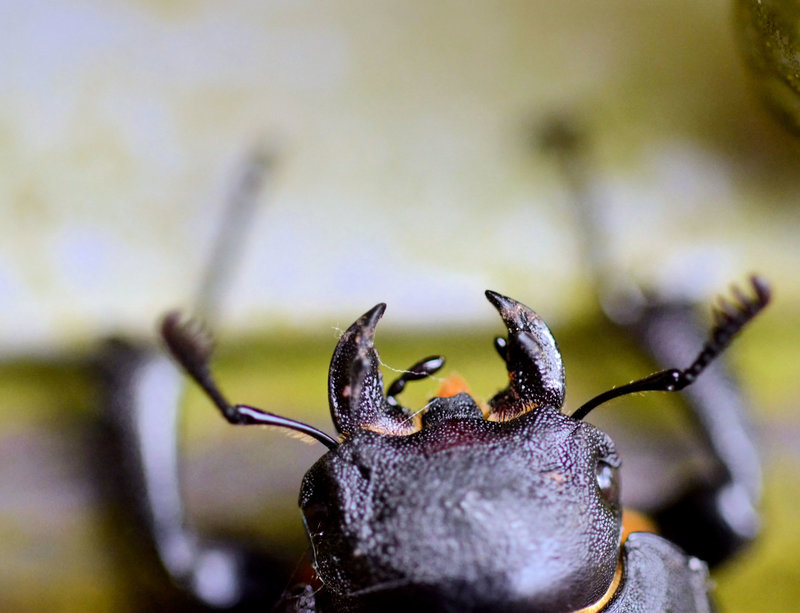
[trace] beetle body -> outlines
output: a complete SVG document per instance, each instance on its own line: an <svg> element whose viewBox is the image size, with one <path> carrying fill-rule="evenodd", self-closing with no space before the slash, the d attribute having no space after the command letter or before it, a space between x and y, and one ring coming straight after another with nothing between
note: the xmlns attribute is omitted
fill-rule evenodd
<svg viewBox="0 0 800 613"><path fill-rule="evenodd" d="M365 430L324 456L306 475L300 499L317 562L316 569L325 588L317 598L324 609L338 611L400 610L461 611L575 611L599 601L611 590L618 564L622 511L614 474L618 463L611 438L593 426L573 420L547 405L507 422L487 421L470 397L463 395L434 401L429 409L438 413L436 422L411 435L397 438ZM654 603L681 602L680 611L708 611L707 566L658 536L637 534L624 544L621 586L608 611L651 610Z"/></svg>
<svg viewBox="0 0 800 613"><path fill-rule="evenodd" d="M306 602L296 610L368 611L380 610L469 611L577 611L594 605L610 611L651 610L655 602L680 611L709 611L707 566L655 535L637 535L620 550L622 523L618 470L620 461L611 438L594 426L560 413L564 392L564 371L557 345L543 321L527 307L492 292L486 292L506 323L509 335L499 346L509 371L510 384L490 401L486 413L465 393L431 399L422 414L418 430L405 434L410 415L386 420L377 354L371 343L381 306L361 317L343 336L332 359L330 401L335 424L348 436L307 472L299 498L322 587L312 607Z"/></svg>
<svg viewBox="0 0 800 613"><path fill-rule="evenodd" d="M359 602L358 594L369 591L371 600L447 603L450 610L574 610L598 600L609 587L615 571L621 520L619 500L604 501L595 475L599 461L616 461L610 439L588 424L576 424L550 406L507 422L487 421L471 397L461 394L434 400L428 410L434 419L424 420L422 430L408 436L394 436L363 430L326 455L306 474L300 499L322 583L342 600Z"/></svg>
<svg viewBox="0 0 800 613"><path fill-rule="evenodd" d="M444 363L440 357L427 358L404 373L385 393L373 337L386 305L379 304L361 317L341 336L332 358L329 379L329 402L338 440L307 425L245 405L231 405L218 388L207 366L212 345L203 331L173 315L165 318L161 332L170 351L233 425L259 424L285 427L314 438L330 449L305 475L299 499L313 555L315 582L283 595L277 610L298 612L398 610L439 611L710 611L707 565L659 535L638 532L624 539L618 470L621 461L609 436L582 419L596 406L618 395L649 390L676 391L691 384L727 345L733 336L769 302L766 283L753 277L753 297L736 290L737 305L724 304L706 344L686 370L669 369L599 395L568 416L561 412L565 390L564 369L556 342L547 326L529 307L492 291L486 293L507 327L507 338L496 339L496 347L508 370L509 383L482 407L469 395L457 390L438 396L416 413L399 404L396 397L406 382L433 374ZM727 527L718 507L700 513L701 521ZM716 495L720 484L710 484L706 491ZM732 472L722 482L729 486Z"/></svg>

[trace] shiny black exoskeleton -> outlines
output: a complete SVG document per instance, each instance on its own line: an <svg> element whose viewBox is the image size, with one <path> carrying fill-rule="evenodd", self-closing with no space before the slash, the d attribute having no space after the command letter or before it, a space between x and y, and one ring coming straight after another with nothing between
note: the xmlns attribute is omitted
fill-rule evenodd
<svg viewBox="0 0 800 613"><path fill-rule="evenodd" d="M733 336L768 303L769 291L763 280L752 278L752 296L736 291L736 305L723 302L708 340L686 369L669 369L597 396L568 416L560 412L564 397L564 370L557 345L545 323L526 306L491 291L486 294L505 322L509 335L495 344L509 371L509 384L482 408L465 392L434 398L416 414L399 404L396 397L407 382L433 374L443 363L439 357L424 359L397 380L385 395L373 336L385 305L378 305L358 319L340 338L329 369L329 401L338 439L302 423L245 405L231 405L216 386L208 368L212 345L203 331L173 315L163 320L162 335L172 353L232 424L260 424L290 428L322 442L330 450L306 473L299 498L313 553L316 581L284 594L276 608L282 611L581 611L710 611L706 564L663 537L637 531L622 542L622 513L617 472L621 462L609 437L582 419L600 403L627 393L652 390L677 391L691 384L727 345ZM692 507L699 521L726 532L731 515L713 501L723 492L741 487L731 463L720 455L720 480L699 492L706 503ZM675 529L664 509L665 526Z"/></svg>

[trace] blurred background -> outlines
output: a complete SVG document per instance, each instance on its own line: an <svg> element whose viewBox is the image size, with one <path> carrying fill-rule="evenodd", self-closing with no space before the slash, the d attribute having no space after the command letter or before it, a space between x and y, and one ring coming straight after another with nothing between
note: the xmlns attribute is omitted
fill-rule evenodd
<svg viewBox="0 0 800 613"><path fill-rule="evenodd" d="M587 139L586 176L602 212L597 225L612 267L639 285L705 301L755 270L771 279L776 302L729 353L752 400L767 469L764 537L715 577L723 611L788 611L796 608L800 537L793 502L800 493L796 369L800 339L799 144L790 129L767 111L758 92L785 110L793 91L777 90L763 65L748 2L670 0L589 2L380 2L40 1L5 0L0 12L0 386L0 609L20 611L137 610L127 572L149 563L125 552L90 475L97 394L88 365L100 341L113 333L154 341L154 323L167 308L191 308L227 204L254 150L268 150L272 161L253 221L236 238L242 256L230 272L215 330L221 340L220 377L233 397L331 429L327 415L326 370L338 333L379 300L390 304L377 341L386 365L402 369L423 355L442 352L484 400L505 383L503 370L490 345L500 323L482 295L490 287L530 305L553 327L564 352L571 408L612 385L647 374L649 364L601 317L572 194L555 158L537 145L536 131L557 113L578 123ZM305 548L296 502L299 479L321 451L266 432L233 432L191 391L184 414L186 492L197 525L248 534L291 559ZM648 447L639 473L663 468L657 452L673 450L687 424L668 417L662 444L651 443L654 411L598 416L595 421L634 440L631 464ZM764 3L794 18L795 2Z"/></svg>

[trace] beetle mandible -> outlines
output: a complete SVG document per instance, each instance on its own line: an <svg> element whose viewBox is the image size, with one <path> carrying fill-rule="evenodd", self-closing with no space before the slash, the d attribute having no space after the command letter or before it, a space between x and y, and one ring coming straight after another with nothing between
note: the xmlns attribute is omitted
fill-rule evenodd
<svg viewBox="0 0 800 613"><path fill-rule="evenodd" d="M609 436L583 420L595 407L615 397L642 391L678 391L692 384L749 321L767 305L771 293L765 281L753 275L750 295L734 288L735 303L721 301L708 340L687 368L670 368L599 395L568 415L561 412L565 390L564 368L556 341L544 321L522 303L489 290L485 294L506 325L508 335L494 343L509 372L509 384L482 407L464 391L450 390L432 399L421 411L413 412L396 400L407 382L431 375L444 363L438 355L420 361L393 383L385 394L373 337L386 305L376 305L345 331L335 348L329 372L329 404L338 439L303 423L243 404L231 404L217 386L209 367L213 343L201 327L173 312L162 321L161 334L170 352L232 424L277 426L297 431L324 444L329 451L305 473L299 500L312 549L316 581L283 596L277 610L302 612L404 610L412 606L421 611L711 611L706 564L663 537L642 531L624 535L618 475L620 459ZM736 533L723 508L696 506L699 519L722 532ZM732 484L728 474L702 492L707 500ZM724 556L731 540L709 535L710 550Z"/></svg>

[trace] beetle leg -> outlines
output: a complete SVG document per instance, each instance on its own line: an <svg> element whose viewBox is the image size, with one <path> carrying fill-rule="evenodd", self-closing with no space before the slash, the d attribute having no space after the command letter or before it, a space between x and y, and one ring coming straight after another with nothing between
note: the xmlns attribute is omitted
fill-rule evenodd
<svg viewBox="0 0 800 613"><path fill-rule="evenodd" d="M536 407L544 405L560 408L563 403L565 391L564 367L559 350L550 330L541 318L529 308L514 300L488 290L486 296L499 312L508 330L508 339L495 340L495 347L506 363L510 379L508 387L494 396L490 402L491 415L500 420L508 420Z"/></svg>
<svg viewBox="0 0 800 613"><path fill-rule="evenodd" d="M649 390L675 391L687 386L685 396L692 415L717 466L711 478L690 485L683 493L653 513L662 533L689 553L703 559L712 566L727 559L756 536L760 528L757 508L761 493L761 465L742 393L722 361L711 362L743 325L765 306L769 296L766 286L753 280L757 298L744 300L745 307L737 314L730 312L717 316L717 325L705 347L685 371L672 369L602 394L581 407L572 415L580 419L600 403L625 393ZM654 303L643 310L639 319L626 327L658 364L673 364L690 359L692 348L702 336L702 328L693 320L694 309L686 303Z"/></svg>
<svg viewBox="0 0 800 613"><path fill-rule="evenodd" d="M753 539L760 529L758 506L761 495L762 470L747 409L745 396L722 360L710 365L699 379L684 392L691 413L718 468L711 479L692 485L681 495L655 512L655 518L665 536L712 565L722 562ZM644 310L640 319L628 328L658 363L665 364L683 360L702 336L702 327L695 322L693 309L688 304L667 303L652 305Z"/></svg>
<svg viewBox="0 0 800 613"><path fill-rule="evenodd" d="M213 540L202 537L192 528L186 514L181 493L177 426L183 378L168 357L154 347L115 341L108 343L99 361L106 399L103 405L107 432L102 441L111 457L114 474L108 476L107 490L115 498L121 498L120 511L124 518L122 529L133 528L135 555L124 557L140 564L142 553L153 550L169 577L202 604L210 608L268 610L281 593L288 577L283 563L240 543ZM250 155L228 203L194 309L210 319L215 316L231 266L244 242L241 237L255 211L256 198L273 162L271 152L260 147ZM202 373L218 404L226 402L208 373L207 362L211 349L210 339L199 334L187 334L176 319L173 336L198 376ZM242 413L238 423L271 423L274 418L279 426L294 427L306 425L249 408L242 410L233 407L229 413ZM188 604L185 596L174 606L166 606L170 610L185 610ZM318 433L322 443L335 446L336 442L323 433ZM166 586L158 597L165 596ZM144 608L152 608L151 601Z"/></svg>
<svg viewBox="0 0 800 613"><path fill-rule="evenodd" d="M105 460L114 468L113 476L108 474L107 492L117 498L126 523L120 528L128 528L135 540L134 547L140 549L143 542L152 544L163 568L172 580L208 607L227 609L245 603L259 602L266 607L278 597L285 580L278 563L257 552L238 544L201 538L189 524L181 496L178 449L176 445L182 378L168 358L153 348L114 341L107 344L99 362L105 395L104 418L108 427L102 443L111 456ZM174 606L182 608L186 607L185 602Z"/></svg>

